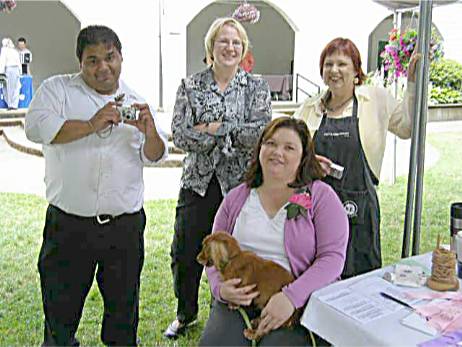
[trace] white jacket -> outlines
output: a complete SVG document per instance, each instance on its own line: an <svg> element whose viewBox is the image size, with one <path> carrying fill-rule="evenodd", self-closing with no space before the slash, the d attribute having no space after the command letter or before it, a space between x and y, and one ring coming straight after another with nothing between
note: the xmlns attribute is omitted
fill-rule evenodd
<svg viewBox="0 0 462 347"><path fill-rule="evenodd" d="M17 66L17 67L21 67L19 52L14 48L6 47L2 47L0 54L0 73L5 73L6 67Z"/></svg>
<svg viewBox="0 0 462 347"><path fill-rule="evenodd" d="M403 101L400 101L395 98L383 87L370 86L359 86L355 88L355 92L358 102L358 113L360 138L366 158L370 166L376 177L380 177L380 173L385 149L387 130L395 134L401 138L406 139L411 137L413 112L412 111L415 95L415 83L409 82ZM327 91L320 95L306 100L295 113L294 117L302 119L306 122L312 136L319 127L322 119L321 102ZM345 109L340 117L347 117L352 115L353 107L353 100Z"/></svg>

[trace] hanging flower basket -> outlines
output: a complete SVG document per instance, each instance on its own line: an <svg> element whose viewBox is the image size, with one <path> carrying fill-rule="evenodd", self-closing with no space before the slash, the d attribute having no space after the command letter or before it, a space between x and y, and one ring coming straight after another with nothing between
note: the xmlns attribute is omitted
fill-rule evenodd
<svg viewBox="0 0 462 347"><path fill-rule="evenodd" d="M258 22L260 17L260 12L255 6L246 2L238 6L239 7L233 12L232 17L241 22L247 22L253 24Z"/></svg>
<svg viewBox="0 0 462 347"><path fill-rule="evenodd" d="M390 84L402 77L407 77L407 72L411 55L414 50L417 40L417 34L416 30L412 29L400 33L397 29L393 29L389 34L389 41L380 55L383 60L383 67L386 74L386 84ZM432 61L440 59L444 55L442 47L442 41L438 34L432 29L430 44L430 58Z"/></svg>
<svg viewBox="0 0 462 347"><path fill-rule="evenodd" d="M15 0L0 0L0 13L6 12L7 13L11 12L16 6L16 4Z"/></svg>

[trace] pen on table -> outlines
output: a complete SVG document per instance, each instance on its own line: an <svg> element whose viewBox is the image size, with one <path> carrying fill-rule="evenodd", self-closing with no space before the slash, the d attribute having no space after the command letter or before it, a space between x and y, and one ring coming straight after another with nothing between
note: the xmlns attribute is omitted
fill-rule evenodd
<svg viewBox="0 0 462 347"><path fill-rule="evenodd" d="M384 292L380 292L380 295L385 298L389 299L395 302L411 309L414 310L414 307L409 304L394 297Z"/></svg>

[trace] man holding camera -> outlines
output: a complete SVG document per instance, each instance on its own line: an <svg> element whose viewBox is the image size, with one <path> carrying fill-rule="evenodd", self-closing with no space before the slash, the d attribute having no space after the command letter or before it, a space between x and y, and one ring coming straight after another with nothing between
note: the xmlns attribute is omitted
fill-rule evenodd
<svg viewBox="0 0 462 347"><path fill-rule="evenodd" d="M149 106L119 78L122 64L121 44L115 32L105 26L90 26L81 30L78 36L76 53L80 63L80 72L73 75L58 75L44 81L34 97L26 117L26 135L32 141L42 144L46 165L45 172L46 194L49 205L47 210L42 245L38 261L45 318L44 345L79 345L75 337L85 300L95 276L104 302L104 311L101 338L105 345L136 345L138 318L140 279L144 258L144 231L146 219L143 207L143 164L156 162L167 157L167 143L165 134L158 129ZM129 108L136 110L137 119L124 121L121 116Z"/></svg>

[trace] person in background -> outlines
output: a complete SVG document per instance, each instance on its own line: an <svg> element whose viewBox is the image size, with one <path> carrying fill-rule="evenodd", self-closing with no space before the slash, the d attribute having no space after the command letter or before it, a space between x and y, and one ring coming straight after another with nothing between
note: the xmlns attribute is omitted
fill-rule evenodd
<svg viewBox="0 0 462 347"><path fill-rule="evenodd" d="M327 174L331 173L330 164L335 163L345 168L341 177L326 176L324 181L333 187L342 201L349 217L350 237L343 277L349 277L380 268L382 264L380 241L380 209L375 186L378 185L385 147L387 130L404 139L411 137L412 123L412 107L414 98L415 67L418 57L415 53L412 57L409 68L408 85L403 102L396 99L383 87L363 85L366 77L361 67L361 57L358 49L352 41L346 38L336 38L327 44L321 54L319 66L321 75L328 89L320 95L305 101L295 113L295 117L304 120L314 135L315 151Z"/></svg>
<svg viewBox="0 0 462 347"><path fill-rule="evenodd" d="M249 49L239 65L243 70L249 73L251 73L255 65L255 60L252 52L249 47Z"/></svg>
<svg viewBox="0 0 462 347"><path fill-rule="evenodd" d="M30 75L30 67L29 65L32 61L32 54L30 50L27 47L26 39L24 37L20 37L17 41L17 47L20 55L20 59L22 71L21 70L22 75Z"/></svg>
<svg viewBox="0 0 462 347"><path fill-rule="evenodd" d="M18 108L20 92L20 79L21 67L19 54L14 45L13 41L9 38L4 38L2 41L2 49L0 53L0 74L4 74L6 78L6 90L4 90L4 99L8 107L8 110L13 110Z"/></svg>
<svg viewBox="0 0 462 347"><path fill-rule="evenodd" d="M305 307L312 292L334 282L340 275L343 269L348 238L348 221L341 203L334 190L321 180L324 173L314 153L313 143L307 127L303 121L288 117L280 117L268 124L257 143L251 166L247 172L245 182L232 190L226 196L215 217L213 231L226 231L235 237L243 250L249 250L266 259L274 261L292 273L296 280L273 295L261 313L254 309L246 308L249 318L262 317L258 330L263 333L269 333L259 341L258 346L289 346L308 345L310 339L307 330L299 324L292 328L280 327L296 310ZM198 345L205 346L251 346L243 334L245 323L239 311L228 307L227 303L247 307L258 293L252 284L241 288L239 278L222 281L215 266L206 269L211 290L215 299L207 323ZM290 216L287 209L289 202L293 198L305 205L306 214Z"/></svg>
<svg viewBox="0 0 462 347"><path fill-rule="evenodd" d="M167 337L175 338L196 321L198 310L198 292L203 267L196 260L203 240L211 231L214 216L225 194L241 182L250 160L253 148L263 128L271 120L271 101L269 88L267 82L251 75L239 68L239 64L247 51L249 43L246 31L239 22L232 18L219 18L212 23L205 37L206 62L210 64L208 68L183 80L178 90L173 115L172 125L173 141L176 146L184 150L186 154L175 218L175 231L171 249L172 269L175 295L178 300L176 317L163 334Z"/></svg>
<svg viewBox="0 0 462 347"><path fill-rule="evenodd" d="M76 335L85 300L95 277L104 302L101 338L105 345L137 346L137 332L139 313L140 277L144 260L144 233L146 218L143 206L143 165L160 161L167 156L167 136L158 127L150 106L120 79L122 60L122 46L116 33L106 26L93 25L82 29L77 37L76 52L81 72L70 75L57 75L43 82L33 99L25 119L25 131L29 140L44 145L46 195L49 205L46 214L43 241L38 260L45 320L43 346L78 346ZM137 120L121 121L121 106L136 108L139 114Z"/></svg>

